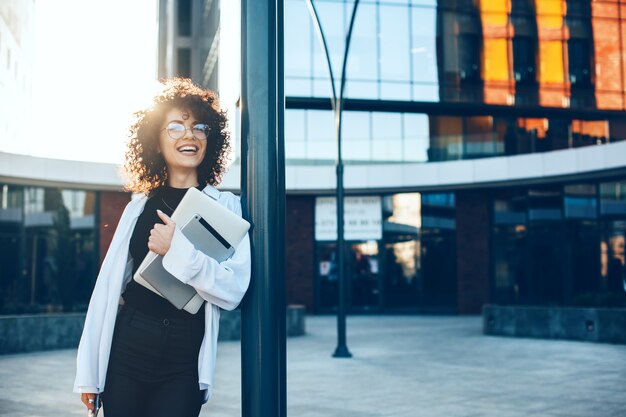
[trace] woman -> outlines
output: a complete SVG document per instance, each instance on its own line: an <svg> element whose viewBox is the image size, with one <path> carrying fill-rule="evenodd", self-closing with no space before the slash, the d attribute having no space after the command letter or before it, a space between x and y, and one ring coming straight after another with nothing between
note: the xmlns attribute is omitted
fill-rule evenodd
<svg viewBox="0 0 626 417"><path fill-rule="evenodd" d="M164 80L162 90L154 99L152 107L136 113L137 119L131 128L131 137L126 154L125 168L130 178L128 190L145 194L130 202L123 213L102 266L91 298L77 355L77 371L74 389L88 409L93 410L95 394L100 392L106 417L147 416L185 417L198 415L202 404L209 400L215 364L220 308L231 310L237 307L248 287L250 276L250 245L247 237L240 243L232 257L220 263L196 250L170 218L187 189L195 187L241 216L240 201L232 193L218 191L215 187L225 170L227 153L229 149L225 115L219 108L215 95L194 85L187 79ZM132 277L149 250L162 255L164 268L177 279L194 287L206 302L196 315L179 310L166 300L136 282Z"/></svg>

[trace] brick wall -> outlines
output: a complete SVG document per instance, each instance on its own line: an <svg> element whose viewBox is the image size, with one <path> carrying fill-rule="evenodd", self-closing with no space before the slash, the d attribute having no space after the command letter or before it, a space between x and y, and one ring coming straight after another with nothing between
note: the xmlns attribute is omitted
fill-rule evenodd
<svg viewBox="0 0 626 417"><path fill-rule="evenodd" d="M458 314L481 314L483 304L489 303L490 257L490 197L488 192L483 190L471 190L467 191L457 191L456 196L457 261L458 297Z"/></svg>
<svg viewBox="0 0 626 417"><path fill-rule="evenodd" d="M99 214L100 218L99 229L99 239L100 265L101 265L112 240L116 228L122 213L127 204L131 198L131 193L109 191L101 191L99 201Z"/></svg>
<svg viewBox="0 0 626 417"><path fill-rule="evenodd" d="M314 230L314 196L288 196L286 200L286 237L285 244L286 258L285 262L286 284L286 298L288 304L300 304L306 306L307 312L312 313L314 304L314 259L315 253Z"/></svg>

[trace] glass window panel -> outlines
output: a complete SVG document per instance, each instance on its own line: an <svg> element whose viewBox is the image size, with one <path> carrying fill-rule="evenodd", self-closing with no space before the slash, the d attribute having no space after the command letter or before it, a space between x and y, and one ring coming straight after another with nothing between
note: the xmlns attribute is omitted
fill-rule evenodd
<svg viewBox="0 0 626 417"><path fill-rule="evenodd" d="M600 212L602 217L611 217L615 216L622 217L626 217L626 181L622 182L600 183Z"/></svg>
<svg viewBox="0 0 626 417"><path fill-rule="evenodd" d="M370 141L370 112L346 111L342 113L342 140L349 142L355 142L364 143Z"/></svg>
<svg viewBox="0 0 626 417"><path fill-rule="evenodd" d="M342 61L343 57L345 40L344 27L342 19L344 10L342 2L316 2L315 4L327 45L334 73L336 79L340 79ZM315 40L313 50L313 59L314 63L313 72L313 77L329 77L328 68L325 54L316 34L314 34ZM362 11L359 6L359 15ZM352 45L350 51L352 54Z"/></svg>
<svg viewBox="0 0 626 417"><path fill-rule="evenodd" d="M411 48L412 64L412 79L418 87L415 91L414 99L420 101L437 101L438 97L438 91L433 94L433 90L427 90L426 86L436 86L438 82L436 39L436 9L425 7L413 7L411 10L412 40ZM422 97L422 93L427 93Z"/></svg>
<svg viewBox="0 0 626 417"><path fill-rule="evenodd" d="M192 21L191 17L192 11L192 7L191 0L178 0L178 11L177 16L178 22L178 36L191 36L192 28Z"/></svg>
<svg viewBox="0 0 626 417"><path fill-rule="evenodd" d="M314 142L306 142L306 149L307 159L314 160L336 161L336 156L335 141L326 137L325 139L321 139Z"/></svg>
<svg viewBox="0 0 626 417"><path fill-rule="evenodd" d="M334 160L336 157L334 118L333 113L329 111L308 110L306 113L307 138L306 145L307 158L312 159L329 159Z"/></svg>
<svg viewBox="0 0 626 417"><path fill-rule="evenodd" d="M291 78L287 77L285 80L285 94L288 98L289 96L293 97L295 96L304 97L312 97L311 90L312 83L310 79L305 79Z"/></svg>
<svg viewBox="0 0 626 417"><path fill-rule="evenodd" d="M289 142L285 141L285 156L286 160L299 160L306 159L306 143L303 141L293 141Z"/></svg>
<svg viewBox="0 0 626 417"><path fill-rule="evenodd" d="M441 161L461 159L463 147L463 119L459 117L443 116L430 116L429 123L431 129L430 134L430 144L428 152L429 161Z"/></svg>
<svg viewBox="0 0 626 417"><path fill-rule="evenodd" d="M372 113L372 154L374 160L383 161L400 161L402 158L403 143L402 136L402 115L398 113Z"/></svg>
<svg viewBox="0 0 626 417"><path fill-rule="evenodd" d="M177 48L177 75L181 77L187 77L187 78L191 77L191 48Z"/></svg>
<svg viewBox="0 0 626 417"><path fill-rule="evenodd" d="M379 98L378 91L378 83L375 81L357 81L349 79L348 78L347 83L345 88L344 97L349 98L353 98L374 99Z"/></svg>
<svg viewBox="0 0 626 417"><path fill-rule="evenodd" d="M372 141L362 141L358 142L354 141L342 141L342 147L343 159L347 161L360 162L366 162L372 160Z"/></svg>
<svg viewBox="0 0 626 417"><path fill-rule="evenodd" d="M287 159L295 159L306 158L305 137L306 130L305 115L305 110L285 110L285 150Z"/></svg>
<svg viewBox="0 0 626 417"><path fill-rule="evenodd" d="M379 40L381 48L380 53L380 74L381 80L390 81L406 81L410 80L410 76L409 72L410 68L409 33L407 10L405 7L390 6L381 6L379 15L380 27Z"/></svg>
<svg viewBox="0 0 626 417"><path fill-rule="evenodd" d="M439 101L439 86L436 84L425 84L421 82L415 82L412 87L412 99L416 101L431 101L435 102Z"/></svg>
<svg viewBox="0 0 626 417"><path fill-rule="evenodd" d="M387 100L411 100L411 85L408 83L403 83L381 82L381 91L380 98Z"/></svg>
<svg viewBox="0 0 626 417"><path fill-rule="evenodd" d="M407 5L412 2L409 0L379 0L379 3L382 5L401 6L407 6Z"/></svg>
<svg viewBox="0 0 626 417"><path fill-rule="evenodd" d="M429 133L429 124L428 115L424 114L404 114L404 160L411 161L426 162L428 159L428 150L430 138Z"/></svg>
<svg viewBox="0 0 626 417"><path fill-rule="evenodd" d="M626 120L618 119L614 119L609 121L609 133L610 137L609 142L615 142L619 141L626 140Z"/></svg>
<svg viewBox="0 0 626 417"><path fill-rule="evenodd" d="M596 186L592 184L578 184L576 185L566 185L564 188L564 214L566 218L575 219L593 219L597 218L597 205Z"/></svg>
<svg viewBox="0 0 626 417"><path fill-rule="evenodd" d="M399 113L387 113L377 112L372 114L372 138L374 142L379 141L396 140L402 138L402 123L401 119L402 115Z"/></svg>
<svg viewBox="0 0 626 417"><path fill-rule="evenodd" d="M370 112L356 112L350 111L348 112L343 112L342 119L342 143L343 157L347 160L359 160L363 161L371 159L370 120Z"/></svg>
<svg viewBox="0 0 626 417"><path fill-rule="evenodd" d="M95 193L78 190L62 190L62 197L64 206L68 211L70 219L70 227L72 230L85 229L92 229L95 225Z"/></svg>
<svg viewBox="0 0 626 417"><path fill-rule="evenodd" d="M291 87L289 77L311 77L311 42L319 42L312 29L312 19L305 2L298 2L288 1L285 5L286 10L285 31L288 35L284 39L285 71L285 75L288 80L285 87L287 91ZM310 88L306 95L310 95ZM287 95L292 95L288 91Z"/></svg>
<svg viewBox="0 0 626 417"><path fill-rule="evenodd" d="M402 160L402 153L403 147L402 140L398 138L389 139L384 142L376 141L372 142L372 161L389 162L398 162Z"/></svg>
<svg viewBox="0 0 626 417"><path fill-rule="evenodd" d="M377 80L378 76L377 64L378 60L376 46L378 41L375 28L377 27L376 10L376 6L369 4L360 4L354 25L350 48L350 52L347 65L347 74L350 79L367 80Z"/></svg>
<svg viewBox="0 0 626 417"><path fill-rule="evenodd" d="M325 78L317 79L313 80L313 97L332 97L332 90L330 81L327 77ZM339 94L338 85L334 86L337 88L336 94Z"/></svg>
<svg viewBox="0 0 626 417"><path fill-rule="evenodd" d="M25 213L39 213L44 211L44 189L36 187L27 187L24 191L24 209Z"/></svg>

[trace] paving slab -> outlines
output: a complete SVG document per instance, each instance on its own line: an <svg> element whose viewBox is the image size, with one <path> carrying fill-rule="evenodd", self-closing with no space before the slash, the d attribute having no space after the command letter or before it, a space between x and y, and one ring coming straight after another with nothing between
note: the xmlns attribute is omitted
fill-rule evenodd
<svg viewBox="0 0 626 417"><path fill-rule="evenodd" d="M429 316L352 316L347 318L348 346L354 357L350 359L331 358L336 345L336 319L331 316L313 316L306 319L307 335L289 339L287 346L288 398L288 415L294 417L420 417L519 417L523 416L570 417L626 417L626 346L583 342L493 337L482 335L481 317ZM86 415L77 394L71 393L76 350L54 351L0 356L0 416L21 417L69 417ZM237 417L241 415L240 342L220 342L213 399L203 407L201 416Z"/></svg>

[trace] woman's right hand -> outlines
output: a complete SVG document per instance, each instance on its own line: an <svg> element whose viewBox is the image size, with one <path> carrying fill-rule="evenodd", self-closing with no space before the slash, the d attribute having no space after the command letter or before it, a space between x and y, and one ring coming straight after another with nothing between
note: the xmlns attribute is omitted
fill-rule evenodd
<svg viewBox="0 0 626 417"><path fill-rule="evenodd" d="M96 394L94 393L82 393L81 396L81 400L85 405L87 408L95 412L95 398ZM93 400L90 404L89 400Z"/></svg>

